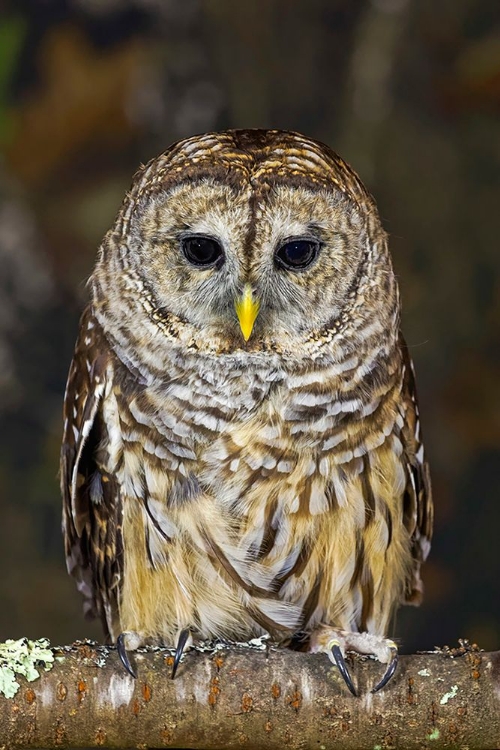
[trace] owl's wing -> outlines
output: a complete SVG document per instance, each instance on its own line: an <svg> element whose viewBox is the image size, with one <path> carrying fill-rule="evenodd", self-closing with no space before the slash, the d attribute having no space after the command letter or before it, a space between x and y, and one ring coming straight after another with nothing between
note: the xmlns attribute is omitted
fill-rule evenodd
<svg viewBox="0 0 500 750"><path fill-rule="evenodd" d="M433 506L428 463L425 459L420 425L413 364L403 337L401 335L400 342L403 359L404 373L402 397L406 408L404 424L402 431L404 455L406 463L407 483L404 495L403 516L405 525L411 535L413 564L408 579L405 594L405 602L411 604L419 604L422 598L423 589L420 577L420 566L428 555L432 535L433 517Z"/></svg>
<svg viewBox="0 0 500 750"><path fill-rule="evenodd" d="M64 403L64 424L60 466L60 474L63 503L63 529L67 567L70 574L76 578L78 588L84 597L84 612L91 617L100 616L107 634L112 633L117 611L117 591L121 573L121 511L117 480L101 467L99 457L106 434L101 412L108 370L109 348L88 307L81 318L80 331L69 373Z"/></svg>

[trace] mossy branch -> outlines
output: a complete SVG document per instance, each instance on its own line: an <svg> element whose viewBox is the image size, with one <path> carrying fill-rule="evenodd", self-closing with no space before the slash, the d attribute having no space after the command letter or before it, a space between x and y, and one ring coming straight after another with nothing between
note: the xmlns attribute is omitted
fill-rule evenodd
<svg viewBox="0 0 500 750"><path fill-rule="evenodd" d="M353 699L326 656L271 649L265 651L233 646L213 652L192 651L186 654L175 680L170 679L172 656L168 650L149 650L132 655L139 676L136 681L125 673L115 650L87 643L54 650L54 667L31 683L19 676L20 688L12 698L0 697L0 748L152 747L157 748L286 748L345 749L420 748L500 748L500 652L469 652L457 659L441 652L401 657L397 673L386 689L373 696L368 690L380 676L382 666L373 660L353 657L350 668L362 697Z"/></svg>

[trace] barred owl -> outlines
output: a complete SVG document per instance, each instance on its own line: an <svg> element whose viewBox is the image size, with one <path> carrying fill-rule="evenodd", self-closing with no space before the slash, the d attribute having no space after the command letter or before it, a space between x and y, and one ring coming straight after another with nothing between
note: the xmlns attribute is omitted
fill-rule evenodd
<svg viewBox="0 0 500 750"><path fill-rule="evenodd" d="M384 687L397 666L397 647L387 636L390 619L400 602L418 603L421 596L420 565L428 553L432 523L431 493L420 433L412 364L399 329L400 304L386 239L373 200L350 167L326 146L296 133L271 130L235 130L190 138L176 144L138 171L111 230L105 236L90 283L91 300L83 315L65 396L61 475L65 545L69 572L76 577L88 613L100 617L109 641L116 642L125 667L134 675L128 652L145 643L177 644L174 672L187 641L220 638L238 641L266 633L283 645L327 653L340 670L350 692L357 693L344 658L346 649L375 655L387 667L374 690Z"/></svg>

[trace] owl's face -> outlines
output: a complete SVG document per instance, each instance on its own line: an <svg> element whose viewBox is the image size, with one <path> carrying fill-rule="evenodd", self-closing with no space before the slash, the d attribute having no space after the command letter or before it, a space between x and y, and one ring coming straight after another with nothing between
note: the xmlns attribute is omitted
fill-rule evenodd
<svg viewBox="0 0 500 750"><path fill-rule="evenodd" d="M385 274L392 273L383 234L372 202L348 167L324 147L295 134L272 131L236 131L204 137L218 140L219 149L196 138L180 143L155 162L162 179L146 175L156 166L153 161L140 176L129 200L135 197L128 227L128 268L143 285L156 320L166 321L165 336L175 336L198 350L220 353L276 351L295 352L325 331L364 317L364 307L373 310L365 298ZM386 259L386 266L373 262L374 257ZM380 303L385 301L379 287Z"/></svg>

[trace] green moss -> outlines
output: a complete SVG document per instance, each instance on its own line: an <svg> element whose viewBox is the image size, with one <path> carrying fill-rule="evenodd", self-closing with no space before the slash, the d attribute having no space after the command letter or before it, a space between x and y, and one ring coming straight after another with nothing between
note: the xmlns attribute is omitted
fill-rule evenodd
<svg viewBox="0 0 500 750"><path fill-rule="evenodd" d="M17 640L10 639L0 644L0 691L6 698L13 698L20 688L15 675L21 675L31 682L40 676L40 669L47 671L53 667L54 658L48 639L41 639L34 641L24 638Z"/></svg>
<svg viewBox="0 0 500 750"><path fill-rule="evenodd" d="M457 695L458 691L458 687L459 686L456 685L452 686L449 692L445 693L441 699L440 700L440 704L442 705L446 705L450 699L454 698Z"/></svg>

